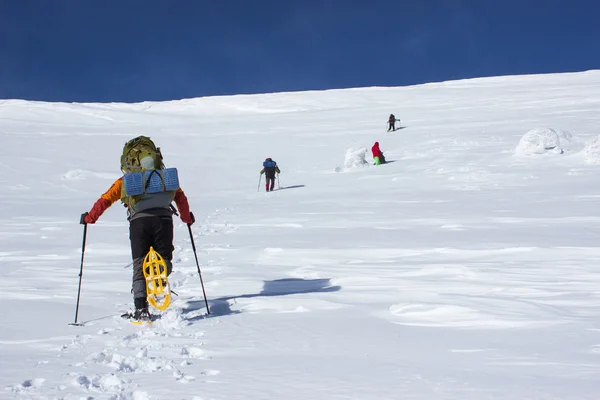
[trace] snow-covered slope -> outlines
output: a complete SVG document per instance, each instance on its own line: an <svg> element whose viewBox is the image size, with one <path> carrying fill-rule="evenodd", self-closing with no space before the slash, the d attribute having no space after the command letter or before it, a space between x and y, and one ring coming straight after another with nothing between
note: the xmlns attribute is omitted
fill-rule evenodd
<svg viewBox="0 0 600 400"><path fill-rule="evenodd" d="M0 353L0 399L223 399L596 399L600 390L599 216L600 188L600 70L585 73L477 79L399 88L372 88L193 99L161 103L119 104L73 104L0 100L0 138L3 156L0 162L0 259L2 263ZM119 175L119 159L124 142L140 134L150 135L162 149L167 165L176 167L198 222L192 227L211 309L207 316L187 227L176 219L173 285L179 295L170 309L150 327L133 326L118 316L131 308L128 228L124 209L116 203L97 223L88 227L78 328L73 326L83 231L78 219ZM281 166L280 191L266 194L258 176L265 157L273 157ZM378 140L390 164L371 166L370 147ZM400 131L386 133L386 119L391 112L402 120ZM368 165L350 161L366 147Z"/></svg>

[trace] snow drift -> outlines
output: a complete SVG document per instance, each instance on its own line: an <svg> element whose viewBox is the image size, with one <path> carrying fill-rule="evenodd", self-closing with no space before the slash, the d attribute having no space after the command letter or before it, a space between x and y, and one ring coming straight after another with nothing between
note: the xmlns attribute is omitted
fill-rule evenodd
<svg viewBox="0 0 600 400"><path fill-rule="evenodd" d="M515 152L519 155L523 155L544 154L548 153L555 154L563 154L559 133L553 129L549 128L534 128L524 134L517 146Z"/></svg>
<svg viewBox="0 0 600 400"><path fill-rule="evenodd" d="M351 170L364 167L370 164L366 160L366 156L368 149L365 147L361 147L363 148L355 149L351 148L347 149L345 157L344 166L344 170Z"/></svg>
<svg viewBox="0 0 600 400"><path fill-rule="evenodd" d="M596 164L600 163L600 135L595 138L588 141L585 146L583 152L585 158L587 162Z"/></svg>

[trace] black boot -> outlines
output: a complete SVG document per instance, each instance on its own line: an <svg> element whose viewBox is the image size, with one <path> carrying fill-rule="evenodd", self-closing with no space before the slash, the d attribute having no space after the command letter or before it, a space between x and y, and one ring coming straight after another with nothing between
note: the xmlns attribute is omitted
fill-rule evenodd
<svg viewBox="0 0 600 400"><path fill-rule="evenodd" d="M143 308L139 309L136 309L136 310L133 316L133 319L137 321L150 321L151 319L149 312L147 308Z"/></svg>
<svg viewBox="0 0 600 400"><path fill-rule="evenodd" d="M148 310L148 306L147 299L145 298L139 297L141 298L134 298L135 312L133 316L133 319L140 321L150 321L150 315Z"/></svg>

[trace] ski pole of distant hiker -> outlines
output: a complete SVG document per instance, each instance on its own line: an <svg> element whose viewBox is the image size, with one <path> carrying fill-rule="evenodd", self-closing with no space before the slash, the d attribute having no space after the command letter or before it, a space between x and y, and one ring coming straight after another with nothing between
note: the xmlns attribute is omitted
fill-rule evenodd
<svg viewBox="0 0 600 400"><path fill-rule="evenodd" d="M79 277L78 291L76 305L75 315L74 322L70 325L81 325L77 323L78 318L78 311L80 302L80 298L82 281L82 276L84 260L85 249L87 232L87 223L85 222L85 218L88 214L87 212L82 214L80 220L80 224L84 225L82 245L81 255L81 259Z"/></svg>
<svg viewBox="0 0 600 400"><path fill-rule="evenodd" d="M277 186L278 190L281 189L279 179L279 174L277 174Z"/></svg>
<svg viewBox="0 0 600 400"><path fill-rule="evenodd" d="M257 188L257 193L260 189L260 183L262 178L262 174L259 175L259 180Z"/></svg>
<svg viewBox="0 0 600 400"><path fill-rule="evenodd" d="M187 224L191 243L194 255L201 284L203 294L207 311L207 314L210 314L209 306L202 277L198 259L197 254L196 248L191 228L191 224ZM195 222L195 218L193 214L194 213L190 213L192 219L192 223Z"/></svg>

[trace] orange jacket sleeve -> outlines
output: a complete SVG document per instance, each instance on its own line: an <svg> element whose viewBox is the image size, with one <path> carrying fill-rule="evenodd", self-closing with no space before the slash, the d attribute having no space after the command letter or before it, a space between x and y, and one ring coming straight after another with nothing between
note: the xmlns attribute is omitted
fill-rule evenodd
<svg viewBox="0 0 600 400"><path fill-rule="evenodd" d="M121 193L123 182L122 178L118 178L112 185L95 203L85 218L85 222L91 224L95 223L98 219L104 212L108 208L115 202L121 199Z"/></svg>
<svg viewBox="0 0 600 400"><path fill-rule="evenodd" d="M194 222L192 219L189 207L188 199L181 188L176 191L174 199L182 221L187 224L190 224Z"/></svg>

